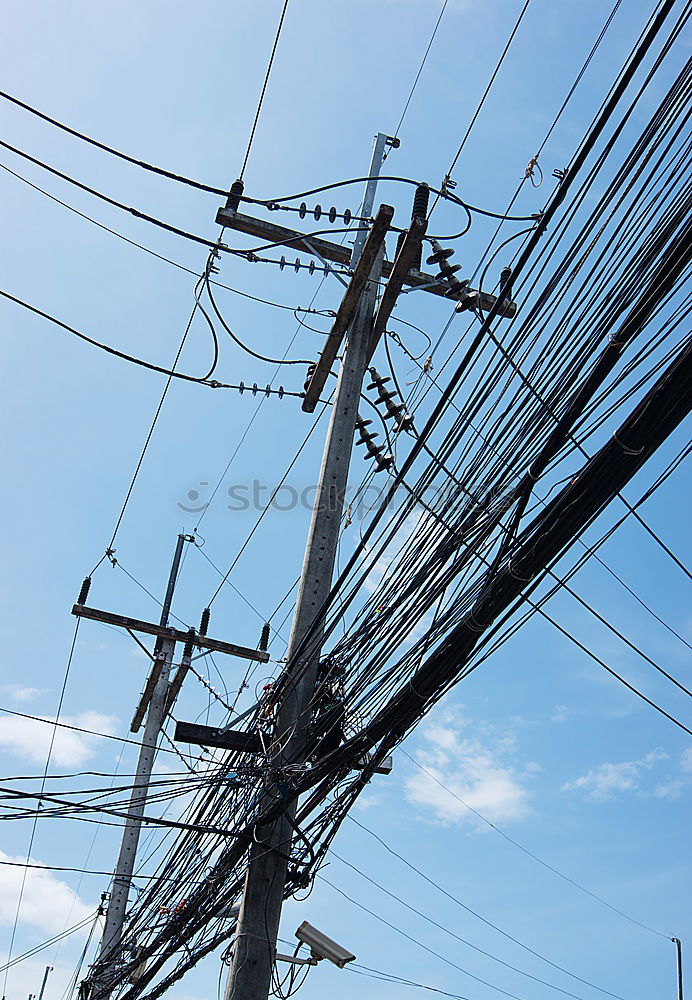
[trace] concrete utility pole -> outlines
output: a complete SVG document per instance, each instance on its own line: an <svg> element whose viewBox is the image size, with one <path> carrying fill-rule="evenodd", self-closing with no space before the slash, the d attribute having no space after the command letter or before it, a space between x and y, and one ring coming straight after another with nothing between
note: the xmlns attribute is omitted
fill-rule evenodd
<svg viewBox="0 0 692 1000"><path fill-rule="evenodd" d="M128 809L132 817L126 819L106 915L105 924L94 972L94 986L97 991L110 991L116 977L122 931L135 863L143 815L160 732L167 713L170 673L176 642L172 639L159 637L155 645L152 675L157 671L158 675L149 699L145 727L137 765L135 781ZM159 624L164 629L167 625L184 544L193 540L192 535L178 535Z"/></svg>
<svg viewBox="0 0 692 1000"><path fill-rule="evenodd" d="M382 269L383 243L388 221L382 226L381 216L390 221L393 211L384 205L378 218L382 232L369 275L355 304L333 402L287 653L291 671L280 701L275 733L280 748L275 750L271 766L281 768L288 763L303 762L306 756L306 733L310 720L309 708L314 691L322 639L321 632L304 642L330 592L362 384L370 352L377 284ZM226 991L226 1000L267 1000L270 986L297 804L289 800L280 818L258 832L258 842L252 845ZM378 134L369 176L379 174L387 137ZM357 267L359 256L374 252L373 242L361 240L356 243L350 266ZM376 181L369 180L366 190L364 214L372 212ZM352 283L359 277L354 273Z"/></svg>
<svg viewBox="0 0 692 1000"><path fill-rule="evenodd" d="M39 994L38 995L38 1000L42 1000L44 993L48 977L51 971L53 971L53 967L46 966Z"/></svg>
<svg viewBox="0 0 692 1000"><path fill-rule="evenodd" d="M131 723L131 732L137 733L146 718L135 778L106 914L106 919L97 959L90 974L80 985L80 999L85 1000L93 993L101 1000L109 996L117 981L119 968L122 964L121 941L140 833L159 736L166 718L172 709L190 666L194 648L203 649L265 663L270 659L266 649L256 649L212 638L207 635L209 608L204 609L199 630L192 628L185 631L167 625L184 544L195 542L192 535L178 535L160 619L158 624L91 607L85 604L91 583L90 576L85 579L77 602L71 610L75 616L105 623L126 630L134 639L137 632L156 637L151 669ZM184 648L174 676L170 679L176 643L182 643Z"/></svg>
<svg viewBox="0 0 692 1000"><path fill-rule="evenodd" d="M678 1000L683 1000L683 974L682 951L682 946L681 941L678 937L673 937L672 940L676 947L677 969Z"/></svg>

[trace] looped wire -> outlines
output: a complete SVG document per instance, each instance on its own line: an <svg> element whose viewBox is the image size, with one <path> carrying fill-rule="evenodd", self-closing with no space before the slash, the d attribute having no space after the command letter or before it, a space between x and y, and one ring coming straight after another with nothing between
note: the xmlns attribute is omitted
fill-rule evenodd
<svg viewBox="0 0 692 1000"><path fill-rule="evenodd" d="M617 444L621 447L625 454L636 456L637 455L641 455L644 451L644 446L638 449L633 449L626 445L617 437L617 433L615 431L613 434L613 438Z"/></svg>
<svg viewBox="0 0 692 1000"><path fill-rule="evenodd" d="M475 632L481 633L485 630L487 626L478 621L472 609L468 614L467 619L468 619L467 623L471 630Z"/></svg>
<svg viewBox="0 0 692 1000"><path fill-rule="evenodd" d="M532 577L524 577L515 572L512 565L511 559L508 564L508 570L511 576L518 580L522 581L527 583L531 581Z"/></svg>

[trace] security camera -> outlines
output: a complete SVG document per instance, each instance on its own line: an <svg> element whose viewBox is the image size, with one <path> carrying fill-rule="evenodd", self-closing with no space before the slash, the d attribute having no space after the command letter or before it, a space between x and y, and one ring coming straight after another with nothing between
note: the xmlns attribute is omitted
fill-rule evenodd
<svg viewBox="0 0 692 1000"><path fill-rule="evenodd" d="M355 956L305 920L296 930L295 935L299 941L307 945L311 950L312 955L319 960L326 958L341 969L349 962L355 960Z"/></svg>

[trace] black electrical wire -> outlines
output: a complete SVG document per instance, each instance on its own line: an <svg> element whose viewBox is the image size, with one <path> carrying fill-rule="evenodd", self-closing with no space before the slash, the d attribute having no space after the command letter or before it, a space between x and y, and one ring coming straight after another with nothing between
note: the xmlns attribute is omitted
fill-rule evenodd
<svg viewBox="0 0 692 1000"><path fill-rule="evenodd" d="M209 372L203 376L194 376L150 363L121 351L106 344L98 341L79 331L48 313L15 296L4 290L0 289L0 295L7 299L50 322L90 344L112 355L150 370L189 382L206 385L211 388L231 388L231 386L223 386L219 383L209 381Z"/></svg>
<svg viewBox="0 0 692 1000"><path fill-rule="evenodd" d="M337 886L323 874L318 873L318 877L351 903L390 928L415 945L479 983L493 989L497 992L514 1000L523 1000L515 994L503 989L496 984L491 983L476 975L441 953L434 950L396 925L387 920L379 914L372 910Z"/></svg>
<svg viewBox="0 0 692 1000"><path fill-rule="evenodd" d="M6 972L15 965L31 957L38 952L63 940L67 937L83 928L94 920L94 915L93 913L64 931L35 946L28 951L12 959L10 958L4 965L0 967L0 973ZM15 863L2 861L0 864L6 865ZM27 866L30 867L41 867L39 866Z"/></svg>
<svg viewBox="0 0 692 1000"><path fill-rule="evenodd" d="M176 378L189 382L204 385L212 389L221 388L232 389L242 391L250 387L244 385L223 383L210 379L209 375L216 363L216 356L211 370L205 376L194 376L148 362L135 357L94 339L67 324L48 313L5 291L0 288L0 295L58 326L81 339L102 350L121 359L159 373L166 375L171 379ZM299 393L284 389L282 395L302 397L303 393ZM265 394L265 390L259 387L258 391ZM270 390L272 394L279 390Z"/></svg>
<svg viewBox="0 0 692 1000"><path fill-rule="evenodd" d="M450 177L455 167L480 113L497 75L500 70L529 5L530 0L526 0L520 12L488 83L476 109L470 123L454 156L445 177ZM439 193L429 211L428 217L430 217L439 199Z"/></svg>
<svg viewBox="0 0 692 1000"><path fill-rule="evenodd" d="M208 276L205 277L205 286L210 302L218 320L235 343L242 348L242 350L261 361L277 365L308 365L312 362L308 360L300 359L296 360L278 359L269 358L255 351L240 340L240 338L230 329L218 307L212 292Z"/></svg>
<svg viewBox="0 0 692 1000"><path fill-rule="evenodd" d="M289 0L285 0L282 9L270 56L263 83L246 151L240 173L238 178L242 179L249 157L266 92L285 17Z"/></svg>
<svg viewBox="0 0 692 1000"><path fill-rule="evenodd" d="M427 60L444 14L448 5L448 0L444 0L418 70L405 103L398 123L393 133L393 138L398 138L399 133ZM382 160L384 160L388 154L388 150L386 150Z"/></svg>
<svg viewBox="0 0 692 1000"><path fill-rule="evenodd" d="M104 202L139 219L147 222L161 229L211 249L216 249L246 257L246 252L232 250L224 245L189 232L125 204L88 185L17 148L0 139L0 146L95 197Z"/></svg>
<svg viewBox="0 0 692 1000"><path fill-rule="evenodd" d="M457 793L426 768L402 747L399 751L428 777L461 803L467 810L510 843L535 861L585 894L633 924L659 937L668 938L669 936L638 920L610 903L550 864L520 843L509 837L503 830L468 803ZM393 848L390 844L359 820L349 814L348 819L366 832L376 840L389 852L426 881L464 909L470 909L459 898L438 883L407 858ZM475 911L471 911L473 915L499 933L526 950L532 951L527 946ZM547 961L542 954L533 952L539 957Z"/></svg>
<svg viewBox="0 0 692 1000"><path fill-rule="evenodd" d="M270 210L280 208L280 203L309 197L322 192L356 184L365 183L371 180L402 183L410 186L419 187L421 181L395 175L378 175L356 177L323 185L306 190L284 196L267 199L261 199L243 195L240 200L253 204L262 205ZM519 221L532 222L536 221L536 215L524 216L516 216L502 215L471 205L449 191L443 191L431 185L427 185L431 192L454 203L459 207L471 212L506 221Z"/></svg>
<svg viewBox="0 0 692 1000"><path fill-rule="evenodd" d="M55 127L101 150L139 167L165 177L206 192L220 196L227 197L228 190L211 186L140 160L90 137L51 117L8 93L0 91L1 98L19 107Z"/></svg>
<svg viewBox="0 0 692 1000"><path fill-rule="evenodd" d="M61 722L57 722L38 716L13 710L0 706L0 711L6 714L63 728L108 740L115 740L115 741L135 746L139 748L141 745L138 741L101 732ZM204 763L203 758L188 755L191 760L196 760ZM158 748L159 752L173 752L171 751L166 751L165 748Z"/></svg>
<svg viewBox="0 0 692 1000"><path fill-rule="evenodd" d="M348 867L355 871L368 882L415 914L460 942L475 951L513 971L540 984L565 995L581 1000L577 995L556 985L524 971L502 959L498 956L475 945L414 906L395 893L388 889L375 879L341 856L332 847L331 854ZM558 970L608 996L623 1000L621 996L580 977L557 965L532 949L527 949L535 956L540 958ZM510 938L515 944L517 939Z"/></svg>
<svg viewBox="0 0 692 1000"><path fill-rule="evenodd" d="M198 272L130 238L86 214L32 182L19 173L0 163L0 168L20 181L62 207L106 232L155 258L199 279ZM256 296L216 280L209 279L212 285L253 301L276 308L294 312L304 311L310 313L316 311L293 306Z"/></svg>
<svg viewBox="0 0 692 1000"><path fill-rule="evenodd" d="M68 682L71 672L80 624L79 618L75 625L64 672L54 721L45 720L48 724L52 724L52 729L41 781L41 793L44 790L52 757L57 728L61 725L59 721L63 706ZM26 869L23 874L14 917L8 950L3 989L3 993L6 993L7 985L7 970L11 962L13 949L26 885ZM33 820L26 856L27 861L29 860L35 839L38 815Z"/></svg>

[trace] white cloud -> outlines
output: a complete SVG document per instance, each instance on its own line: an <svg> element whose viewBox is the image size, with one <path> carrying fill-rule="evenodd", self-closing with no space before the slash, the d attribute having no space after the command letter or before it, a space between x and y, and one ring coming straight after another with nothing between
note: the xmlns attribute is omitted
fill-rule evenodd
<svg viewBox="0 0 692 1000"><path fill-rule="evenodd" d="M681 775L666 782L659 784L654 791L655 796L659 798L665 798L673 800L679 799L684 790L692 784L692 748L686 748L680 755L679 763Z"/></svg>
<svg viewBox="0 0 692 1000"><path fill-rule="evenodd" d="M12 699L16 703L23 703L31 701L35 699L46 692L46 689L39 689L31 687L26 687L15 684L3 686L3 690L7 691Z"/></svg>
<svg viewBox="0 0 692 1000"><path fill-rule="evenodd" d="M55 877L48 869L27 867L20 914L20 924L33 926L48 936L63 931L68 920L71 927L95 912L96 906L89 906L77 896L68 884ZM0 924L11 926L14 921L25 868L0 863ZM0 861L24 863L26 858L11 856L0 851ZM31 857L30 864L42 864Z"/></svg>
<svg viewBox="0 0 692 1000"><path fill-rule="evenodd" d="M12 967L8 973L7 996L22 998L38 994L44 975L46 966L50 960L52 969L48 977L45 996L57 998L72 992L71 983L78 957L78 953L84 945L82 936L77 934L61 943L61 961L54 962L54 950L40 953L35 958L23 960ZM7 960L7 953L3 951L0 955L0 965L4 965ZM26 949L21 946L15 948L13 955ZM71 951L73 959L69 965Z"/></svg>
<svg viewBox="0 0 692 1000"><path fill-rule="evenodd" d="M468 822L478 824L478 820L463 802L494 823L522 820L530 812L528 780L535 769L529 765L520 768L513 762L517 753L511 733L499 734L488 724L473 724L452 711L447 711L424 727L422 733L429 746L417 752L416 758L425 771L416 770L406 781L406 794L411 802L423 807L437 819L447 823ZM465 734L473 731L474 737Z"/></svg>
<svg viewBox="0 0 692 1000"><path fill-rule="evenodd" d="M24 760L39 764L45 763L54 731L53 720L42 716L45 721L8 716L0 718L0 748ZM80 765L93 756L100 741L98 737L56 726L51 758L54 764L65 767ZM117 718L89 710L74 717L61 717L61 722L109 735L114 735Z"/></svg>
<svg viewBox="0 0 692 1000"><path fill-rule="evenodd" d="M12 694L14 701L19 702L24 702L31 701L45 692L41 689L38 689L31 687L17 687Z"/></svg>
<svg viewBox="0 0 692 1000"><path fill-rule="evenodd" d="M587 799L598 802L612 799L617 793L640 790L642 776L652 769L657 762L667 759L669 755L660 749L654 749L638 760L615 763L606 762L591 770L586 774L563 786L563 791L582 791Z"/></svg>

